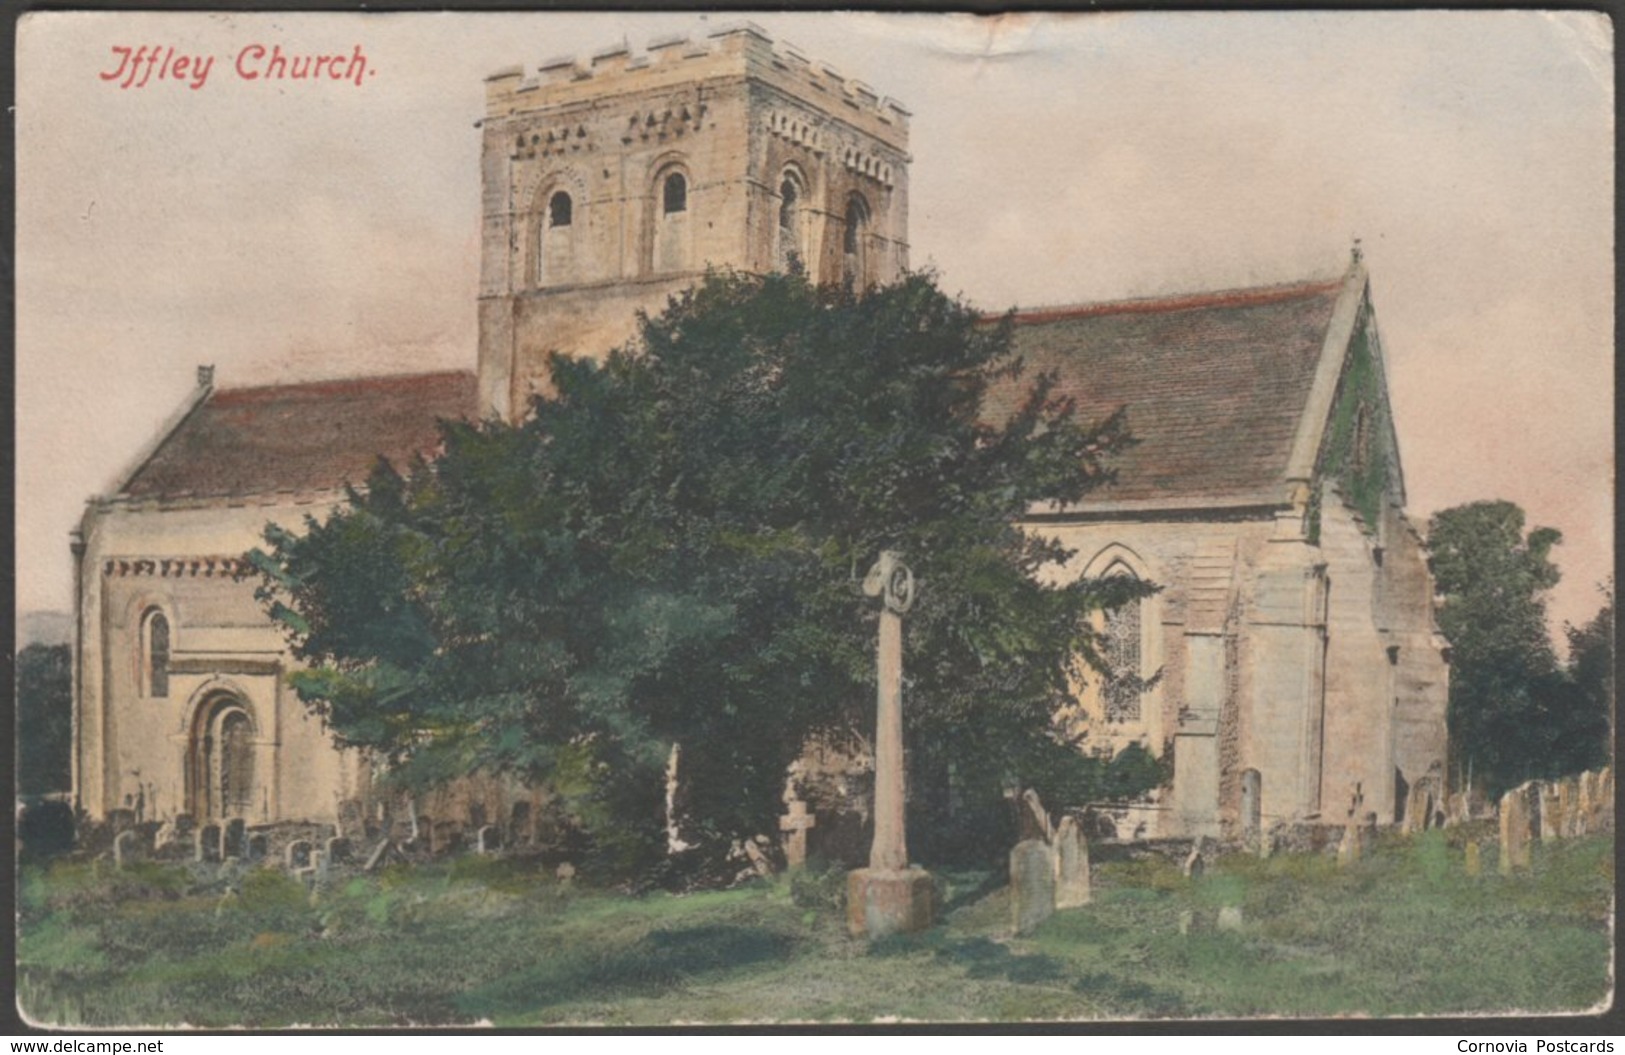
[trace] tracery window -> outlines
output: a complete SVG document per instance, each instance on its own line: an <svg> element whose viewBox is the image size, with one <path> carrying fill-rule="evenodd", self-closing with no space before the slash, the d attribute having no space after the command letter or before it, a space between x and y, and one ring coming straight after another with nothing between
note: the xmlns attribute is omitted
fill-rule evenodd
<svg viewBox="0 0 1625 1055"><path fill-rule="evenodd" d="M1143 683L1141 675L1141 644L1142 638L1141 601L1135 600L1106 612L1102 636L1105 662L1109 671L1102 686L1107 722L1127 722L1140 720Z"/></svg>

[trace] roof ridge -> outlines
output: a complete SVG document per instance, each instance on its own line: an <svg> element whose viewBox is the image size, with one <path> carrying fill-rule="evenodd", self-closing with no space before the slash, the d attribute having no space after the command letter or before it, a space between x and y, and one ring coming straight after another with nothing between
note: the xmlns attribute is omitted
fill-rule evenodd
<svg viewBox="0 0 1625 1055"><path fill-rule="evenodd" d="M1015 310L1011 316L1016 324L1038 324L1075 318L1105 315L1168 312L1206 308L1262 305L1329 292L1341 288L1345 275L1333 277L1307 279L1286 283L1208 291L1199 291L1063 305L1055 305ZM1003 318L1005 313L987 313L982 316L982 321L993 322Z"/></svg>

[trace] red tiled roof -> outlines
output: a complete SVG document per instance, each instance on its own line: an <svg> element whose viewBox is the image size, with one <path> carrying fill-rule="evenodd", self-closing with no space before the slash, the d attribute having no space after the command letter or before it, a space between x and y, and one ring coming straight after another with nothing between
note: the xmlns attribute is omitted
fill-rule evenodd
<svg viewBox="0 0 1625 1055"><path fill-rule="evenodd" d="M380 455L403 469L415 455L432 453L439 444L438 420L472 417L476 409L476 378L469 372L357 378L323 382L217 390L189 414L119 492L129 497L250 495L289 490L322 490L365 481Z"/></svg>
<svg viewBox="0 0 1625 1055"><path fill-rule="evenodd" d="M1139 442L1113 459L1118 480L1088 495L1082 504L1151 500L1227 500L1268 503L1279 501L1291 447L1306 404L1342 280L1279 287L1018 313L1014 344L1027 365L1022 377L989 393L990 418L1004 420L1039 371L1059 374L1056 394L1072 398L1083 421L1099 420L1125 407L1129 431Z"/></svg>

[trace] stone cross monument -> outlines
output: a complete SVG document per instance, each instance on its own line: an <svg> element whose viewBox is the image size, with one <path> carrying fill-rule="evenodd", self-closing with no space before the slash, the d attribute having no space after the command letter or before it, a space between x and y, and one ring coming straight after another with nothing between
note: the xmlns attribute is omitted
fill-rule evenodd
<svg viewBox="0 0 1625 1055"><path fill-rule="evenodd" d="M902 729L902 617L912 605L916 590L913 574L897 553L884 550L863 583L865 594L882 598L877 659L878 670L877 721L875 741L874 836L868 868L851 872L848 885L848 925L854 935L866 933L872 938L894 933L925 929L931 924L933 887L929 873L908 866L904 818L905 784Z"/></svg>

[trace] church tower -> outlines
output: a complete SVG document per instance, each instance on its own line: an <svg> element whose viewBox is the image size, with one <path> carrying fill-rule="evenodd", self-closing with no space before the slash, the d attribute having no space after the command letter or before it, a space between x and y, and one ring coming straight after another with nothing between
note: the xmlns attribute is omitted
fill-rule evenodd
<svg viewBox="0 0 1625 1055"><path fill-rule="evenodd" d="M907 268L908 111L895 102L772 39L757 26L746 24L718 31L700 43L682 37L657 40L635 58L625 45L599 51L584 65L569 57L543 63L533 78L515 67L488 77L482 148L482 236L478 376L481 412L514 420L524 416L532 393L545 390L548 352L599 356L634 335L637 311L658 313L671 295L700 281L707 268L802 271L818 282L885 283Z"/></svg>

